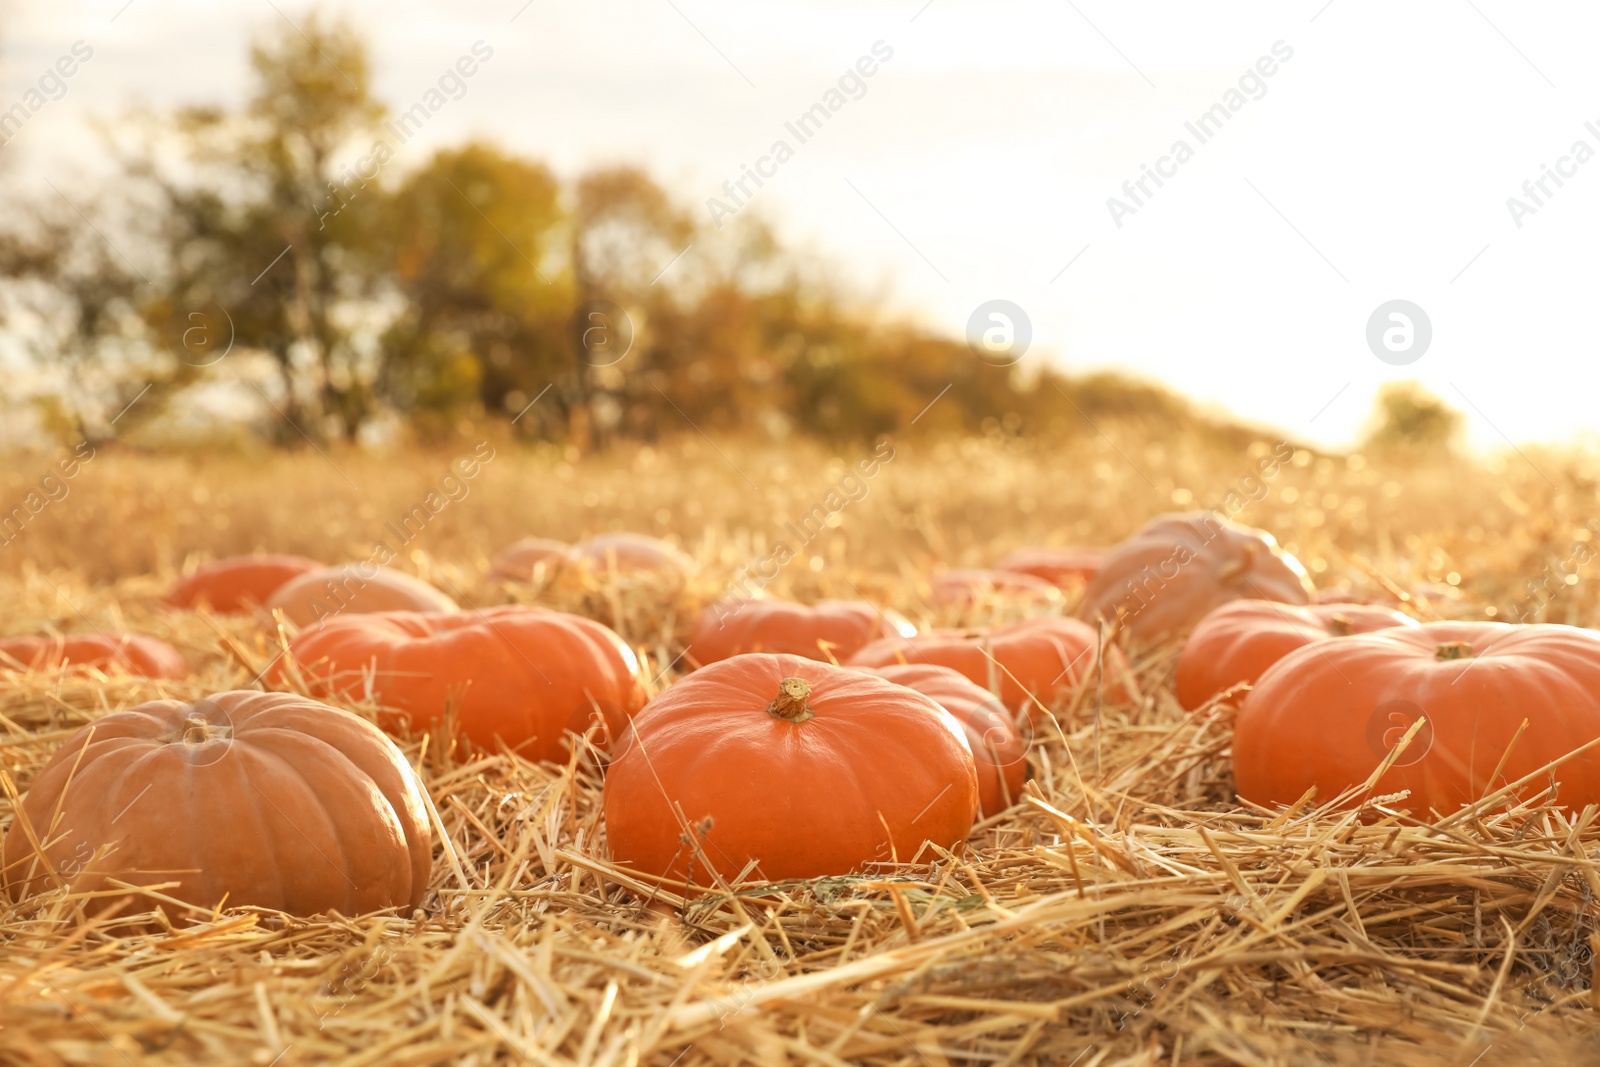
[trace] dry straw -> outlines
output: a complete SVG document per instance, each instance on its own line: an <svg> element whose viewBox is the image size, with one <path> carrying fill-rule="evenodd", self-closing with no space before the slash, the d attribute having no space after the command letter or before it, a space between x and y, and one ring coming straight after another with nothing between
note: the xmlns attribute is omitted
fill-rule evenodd
<svg viewBox="0 0 1600 1067"><path fill-rule="evenodd" d="M1136 660L1138 703L1109 703L1084 690L1052 710L1029 755L1035 780L1013 808L982 823L959 855L933 851L855 876L801 884L749 884L686 900L681 886L620 869L609 862L594 758L555 767L453 749L443 732L402 743L428 788L439 833L431 891L418 913L300 918L236 908L152 933L132 933L124 920L150 909L150 894L111 918L85 919L80 900L61 893L0 905L0 1063L7 1064L810 1064L1463 1064L1595 1062L1594 947L1600 829L1594 809L1568 815L1541 803L1540 780L1443 820L1414 816L1403 797L1357 795L1353 811L1311 796L1287 811L1251 810L1231 794L1231 711L1216 705L1185 716L1168 686L1173 651L1164 648ZM188 697L245 683L275 654L278 639L247 622L159 611L154 579L94 587L65 570L0 580L3 629L133 627L170 639L204 668L187 683L37 674L0 681L0 823L61 739L98 716L161 695ZM664 686L684 627L720 582L702 577L684 588L557 577L540 589L506 589L481 578L484 560L443 572L478 605L517 600L585 610L616 622ZM845 572L805 592L850 596L853 588L933 622L907 577L885 579L883 568Z"/></svg>

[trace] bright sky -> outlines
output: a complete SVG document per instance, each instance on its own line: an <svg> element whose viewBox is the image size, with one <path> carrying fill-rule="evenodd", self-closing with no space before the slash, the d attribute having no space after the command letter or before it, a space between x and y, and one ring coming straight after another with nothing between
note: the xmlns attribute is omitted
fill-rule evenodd
<svg viewBox="0 0 1600 1067"><path fill-rule="evenodd" d="M1600 373L1589 315L1600 274L1592 242L1600 217L1600 164L1574 143L1600 154L1600 70L1587 52L1600 36L1600 9L1571 2L1519 6L1503 0L1115 5L1107 0L893 0L648 0L415 2L363 0L335 5L372 39L380 93L391 106L408 107L480 39L494 55L404 151L419 161L432 147L482 135L546 160L567 175L598 162L640 161L699 209L782 137L794 150L752 199L789 240L837 261L847 278L956 336L984 300L1009 299L1032 319L1030 360L1050 359L1073 371L1113 367L1166 382L1192 397L1331 445L1354 437L1381 381L1416 377L1468 415L1474 442L1545 440L1600 431ZM84 122L132 105L240 99L247 88L246 43L252 32L306 16L291 0L32 0L0 9L0 110L7 108L79 39L94 53L0 154L18 174L81 189L96 146ZM1368 348L1367 322L1379 305L1400 298L1421 307L1431 322L1432 344L1413 364L1390 366ZM785 130L878 43L892 54L805 144ZM1170 173L1138 206L1121 189L1147 165ZM1184 125L1230 101L1238 107L1204 143ZM1534 202L1521 188L1546 167L1567 172ZM1278 46L1270 77L1245 77ZM1193 152L1181 163L1163 160L1181 138ZM1110 196L1138 209L1113 220ZM1509 196L1535 209L1513 220Z"/></svg>

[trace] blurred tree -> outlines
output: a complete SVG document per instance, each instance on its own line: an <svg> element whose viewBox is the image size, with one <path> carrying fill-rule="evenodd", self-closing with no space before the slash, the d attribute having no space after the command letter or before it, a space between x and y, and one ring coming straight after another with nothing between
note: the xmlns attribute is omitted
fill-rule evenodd
<svg viewBox="0 0 1600 1067"><path fill-rule="evenodd" d="M128 165L132 174L155 185L167 207L166 258L172 269L146 307L146 316L178 350L179 360L203 364L212 358L224 330L235 346L269 352L278 370L281 411L290 425L280 428L283 441L354 435L374 412L378 359L356 337L357 303L377 296L382 274L371 252L377 172L393 154L388 142L374 138L384 108L372 98L366 46L347 26L326 24L314 13L300 28L290 27L251 48L255 90L241 114L210 107L188 108L157 128ZM164 167L163 140L176 140L184 166Z"/></svg>
<svg viewBox="0 0 1600 1067"><path fill-rule="evenodd" d="M570 255L580 300L604 298L620 302L641 300L665 267L692 239L696 228L685 210L673 203L667 193L643 171L633 166L590 171L579 179L575 192Z"/></svg>
<svg viewBox="0 0 1600 1067"><path fill-rule="evenodd" d="M574 378L566 340L566 323L573 301L571 274L549 261L552 250L559 250L566 221L557 181L543 165L512 157L492 147L475 144L438 153L376 208L382 218L379 241L406 308L385 334L382 346L388 357L381 381L385 392L398 406L444 425L466 413L503 412L513 419L549 384ZM528 426L552 426L530 410Z"/></svg>
<svg viewBox="0 0 1600 1067"><path fill-rule="evenodd" d="M425 432L487 417L517 420L517 433L593 447L621 435L648 439L680 431L798 433L845 440L888 434L1098 432L1103 419L1227 434L1167 391L1109 374L1074 380L1049 369L990 366L956 338L890 316L853 298L832 265L802 261L751 212L714 231L635 166L598 168L564 187L542 163L478 142L400 163L384 129L364 44L349 27L316 16L260 40L251 50L254 89L244 108L194 107L140 124L124 165L134 179L107 194L117 210L78 216L61 203L0 228L0 316L14 305L19 283L37 305L55 308L57 331L32 333L36 347L101 375L100 391L121 407L148 383L150 397L130 420L161 411L154 401L205 380L228 347L255 352L262 397L284 417L275 424L280 443L353 437L381 411L396 410ZM1395 393L1374 432L1379 440L1448 441L1456 431L1453 411ZM584 348L584 331L621 342L624 323L590 317L601 302L632 326L627 356ZM138 267L118 251L123 231L140 233ZM73 405L38 408L36 420L60 427Z"/></svg>
<svg viewBox="0 0 1600 1067"><path fill-rule="evenodd" d="M1458 442L1463 424L1463 416L1414 381L1387 382L1379 388L1362 446L1370 450L1384 452L1436 453L1449 452Z"/></svg>
<svg viewBox="0 0 1600 1067"><path fill-rule="evenodd" d="M105 232L117 230L109 212L98 199L69 204L55 194L41 204L26 204L8 217L0 238L0 323L23 346L40 373L40 387L52 390L49 396L9 387L0 394L0 400L30 403L46 435L98 441L110 436L112 418L125 430L159 413L161 400L181 388L190 375L187 368L149 359L148 334L136 311L148 283L143 270L111 243ZM119 232L119 243L133 248L128 234ZM136 398L143 401L136 410L128 408Z"/></svg>
<svg viewBox="0 0 1600 1067"><path fill-rule="evenodd" d="M652 393L661 387L648 374L673 352L655 323L672 319L687 270L663 287L655 283L694 240L696 227L690 217L646 172L632 166L591 170L577 181L569 237L569 258L575 286L576 312L583 320L571 323L573 374L561 401L569 416L569 432L580 447L606 443L628 419L628 410L641 402L654 408L662 397L641 397L640 388L649 382ZM585 344L583 337L607 338L606 345L618 342L618 325L593 308L597 301L608 301L624 310L631 339L628 367L612 362L609 351Z"/></svg>

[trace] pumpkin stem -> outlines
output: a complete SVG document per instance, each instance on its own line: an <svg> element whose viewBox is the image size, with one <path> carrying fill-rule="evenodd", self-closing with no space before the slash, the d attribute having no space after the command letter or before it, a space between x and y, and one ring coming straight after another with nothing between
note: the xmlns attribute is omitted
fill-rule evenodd
<svg viewBox="0 0 1600 1067"><path fill-rule="evenodd" d="M1349 636L1352 631L1352 624L1349 618L1342 614L1335 614L1330 619L1326 628L1331 636Z"/></svg>
<svg viewBox="0 0 1600 1067"><path fill-rule="evenodd" d="M1443 661L1463 659L1471 656L1473 649L1469 642L1445 642L1437 646L1435 652L1435 658Z"/></svg>
<svg viewBox="0 0 1600 1067"><path fill-rule="evenodd" d="M199 744L222 735L226 731L214 727L198 716L190 716L184 722L180 736L181 741L188 744Z"/></svg>
<svg viewBox="0 0 1600 1067"><path fill-rule="evenodd" d="M805 703L811 692L811 686L802 678L786 678L781 681L778 695L766 710L771 715L792 723L804 722L814 717L816 713Z"/></svg>
<svg viewBox="0 0 1600 1067"><path fill-rule="evenodd" d="M1241 546L1243 550L1243 556L1229 561L1219 568L1217 575L1219 580L1230 583L1237 577L1247 571L1254 565L1257 553L1257 546L1253 543L1247 543Z"/></svg>

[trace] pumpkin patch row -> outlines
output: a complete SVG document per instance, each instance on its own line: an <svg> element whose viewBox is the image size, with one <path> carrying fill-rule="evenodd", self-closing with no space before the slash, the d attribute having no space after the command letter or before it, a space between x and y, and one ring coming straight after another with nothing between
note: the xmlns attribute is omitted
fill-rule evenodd
<svg viewBox="0 0 1600 1067"><path fill-rule="evenodd" d="M653 697L634 650L602 622L536 606L461 610L446 593L403 573L369 565L325 566L302 557L260 556L220 561L189 574L165 599L175 609L279 613L294 633L262 679L279 693L227 692L186 705L164 700L100 718L71 737L33 783L3 843L4 884L14 898L66 884L110 899L116 882L161 886L169 900L209 909L224 901L300 912L416 906L427 880L431 851L428 799L393 739L442 730L471 749L560 764L579 746L598 755L607 839L618 865L681 891L752 876L776 880L842 875L962 846L976 822L1004 811L1023 795L1031 737L1056 713L1096 700L1143 703L1145 690L1131 663L1171 662L1180 705L1233 722L1236 791L1266 807L1409 790L1413 808L1446 812L1506 787L1553 788L1564 806L1599 801L1600 691L1600 633L1570 627L1418 622L1386 606L1320 602L1302 566L1267 534L1202 511L1160 516L1110 550L1036 549L1013 554L986 571L947 571L933 577L933 601L959 607L998 597L1056 612L1079 596L1074 617L1051 613L992 627L926 630L872 603L735 597L706 604L680 656L682 676ZM532 581L570 569L687 578L695 564L672 545L642 535L613 533L575 545L532 539L512 544L493 564L499 581ZM162 678L188 674L177 651L141 634L0 641L0 664L35 670L86 664ZM321 700L371 708L377 726ZM285 878L261 867L262 841L278 866L295 870Z"/></svg>
<svg viewBox="0 0 1600 1067"><path fill-rule="evenodd" d="M378 725L394 734L433 729L449 717L466 744L490 751L505 747L530 760L565 760L572 736L588 734L597 749L610 749L605 806L614 856L643 874L705 885L753 869L770 878L832 876L911 858L929 841L944 849L961 845L979 814L1000 812L1021 794L1026 749L1003 704L955 671L932 666L868 673L821 662L827 646L815 642L816 658L742 651L688 674L645 707L635 654L613 633L593 620L540 608L510 606L477 611L349 613L305 627L266 674L268 684L375 706ZM14 897L67 882L85 892L109 879L163 886L166 897L207 909L225 900L298 912L403 906L416 902L400 883L355 879L371 893L358 899L334 884L325 859L356 848L341 832L395 856L415 843L392 790L374 790L343 766L326 766L323 792L305 796L304 762L283 753L337 748L370 779L376 766L406 766L395 745L358 716L292 693L239 692L184 705L163 701L102 718L70 739L50 767L81 766L77 777L41 776L6 839L6 885ZM328 825L327 835L291 841L274 823L233 819L263 806L247 789L267 789L251 745L269 727L275 751L299 772L266 807ZM114 827L102 816L127 807L139 775L156 773L187 799ZM305 873L304 884L272 886L253 862L229 860L244 841L272 840L276 859ZM864 617L861 605L836 605L817 615L824 629ZM209 826L245 827L241 834L198 835L197 804L210 814ZM341 789L340 820L311 811ZM683 812L696 822L695 848L683 849Z"/></svg>
<svg viewBox="0 0 1600 1067"><path fill-rule="evenodd" d="M183 577L162 599L169 605L189 610L204 606L219 614L245 614L256 609L282 609L290 620L302 625L341 610L364 611L399 610L456 611L456 604L442 592L406 574L375 563L331 566L303 556L264 553L226 558L201 566ZM686 575L696 568L693 559L666 541L640 534L621 532L595 536L574 545L543 538L526 538L506 547L492 562L491 575L505 581L530 581L537 571L575 565L603 573L673 572Z"/></svg>
<svg viewBox="0 0 1600 1067"><path fill-rule="evenodd" d="M985 793L996 810L1020 792L1022 747L1003 715L980 716L980 691L952 672L950 681L970 687L965 724L916 688L803 657L748 652L700 669L671 687L643 710L631 652L595 622L540 609L513 608L435 616L395 613L338 619L300 634L320 643L300 646L279 681L298 670L299 654L325 653L305 676L314 690L346 694L354 687L379 704L379 722L394 732L434 724L450 709L470 743L504 745L531 759L562 759L569 735L603 722L596 745L614 750L605 784L605 811L614 857L641 874L705 886L754 870L771 879L840 875L913 857L929 842L949 850L964 842L980 809L979 765L969 736L1004 767L983 762ZM428 824L413 773L391 739L358 716L295 694L240 691L185 704L163 700L103 717L70 738L34 783L4 842L4 884L14 899L62 885L90 895L120 883L161 887L170 913L182 906L253 905L301 914L415 906L427 877ZM367 656L367 670L342 671L339 657Z"/></svg>
<svg viewBox="0 0 1600 1067"><path fill-rule="evenodd" d="M525 538L505 547L491 563L491 575L504 581L529 582L538 577L552 576L565 567L577 567L601 574L634 574L650 572L686 576L697 570L694 560L669 542L646 535L628 532L616 532L592 537L572 545L546 538Z"/></svg>
<svg viewBox="0 0 1600 1067"><path fill-rule="evenodd" d="M1112 549L1074 547L1025 549L999 560L993 568L936 571L929 584L935 604L962 604L993 596L1019 597L1060 604L1059 589L1081 587L1084 595L1077 615L1088 622L1121 620L1127 630L1142 639L1182 634L1213 608L1236 599L1261 599L1293 604L1308 604L1315 594L1303 567L1266 533L1226 520L1209 511L1161 515ZM328 567L301 556L255 555L216 561L188 574L166 596L167 603L188 609L208 604L214 612L237 613L258 606L278 609L312 620L339 610L454 610L455 606L443 593L404 574L375 564ZM646 535L624 532L599 535L573 545L545 538L527 538L506 547L491 564L491 575L507 582L529 581L534 574L573 566L603 573L661 572L687 576L697 568L693 560L670 543Z"/></svg>

